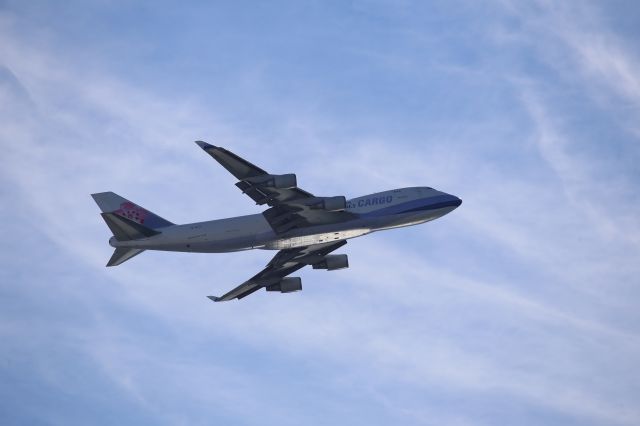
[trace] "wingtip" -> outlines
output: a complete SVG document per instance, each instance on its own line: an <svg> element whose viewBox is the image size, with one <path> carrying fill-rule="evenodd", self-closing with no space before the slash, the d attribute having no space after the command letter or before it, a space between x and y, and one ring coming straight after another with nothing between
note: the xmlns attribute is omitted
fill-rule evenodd
<svg viewBox="0 0 640 426"><path fill-rule="evenodd" d="M208 298L214 302L218 302L220 301L220 297L212 296L207 296L207 298Z"/></svg>
<svg viewBox="0 0 640 426"><path fill-rule="evenodd" d="M203 141L196 141L194 142L204 150L206 150L212 148L216 148L215 146L210 144Z"/></svg>

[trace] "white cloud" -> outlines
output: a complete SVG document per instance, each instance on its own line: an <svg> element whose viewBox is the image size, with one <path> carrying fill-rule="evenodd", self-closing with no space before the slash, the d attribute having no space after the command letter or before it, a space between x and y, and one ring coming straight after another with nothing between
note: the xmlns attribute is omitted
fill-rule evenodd
<svg viewBox="0 0 640 426"><path fill-rule="evenodd" d="M412 150L382 138L356 138L349 146L331 145L322 140L330 125L294 114L282 133L286 140L268 156L289 156L284 147L301 138L311 146L297 145L300 154L316 154L301 161L299 173L311 187L331 190L369 191L438 179L438 187L458 189L466 201L458 212L411 234L446 244L437 227L486 240L482 247L501 247L509 253L473 271L440 265L401 237L403 231L347 246L353 259L351 271L325 275L305 270L305 293L286 297L258 294L241 302L214 305L204 298L204 291L226 289L269 260L270 252L204 256L148 253L114 270L102 268L110 250L106 245L106 231L88 194L113 188L173 220L183 221L223 215L250 204L236 193L229 180L218 183L213 172L198 170L210 163L190 141L208 133L233 141L235 129L216 123L216 118L201 106L173 99L162 99L105 75L76 76L76 65L57 61L55 53L34 47L5 28L0 33L2 57L32 98L29 115L14 115L1 121L2 173L8 184L18 187L21 206L34 214L29 222L63 250L95 269L94 274L112 277L122 303L196 336L222 343L231 339L269 354L335 366L351 374L354 384L336 386L354 392L396 385L409 388L418 396L426 389L515 399L531 405L604 424L635 424L640 416L634 406L633 375L626 377L625 356L635 357L640 349L636 331L617 327L614 314L594 315L600 301L580 287L598 286L598 280L581 283L566 265L591 271L601 243L614 245L597 264L604 274L617 274L610 254L626 247L619 239L635 244L637 234L627 233L617 223L609 223L597 234L582 230L588 245L572 240L566 226L602 225L582 189L593 184L583 166L566 154L566 143L534 95L522 98L538 132L535 145L563 183L567 199L489 165L488 170L477 166L478 148L453 148L432 134L422 150ZM160 353L135 343L139 334L127 333L110 322L84 330L85 349L113 382L141 406L152 407L166 398L154 386L177 385L169 394L192 393L191 400L204 405L231 407L229 411L241 415L247 398L256 412L267 410L270 402L259 398L271 390L236 369L207 365L206 360ZM392 398L387 410L397 410L400 417L428 423L428 412ZM518 282L489 276L510 260L512 256L520 261ZM435 412L449 423L476 424L476 420ZM252 161L261 147L254 133L245 153ZM482 256L470 247L457 252L460 265L469 266L464 257ZM587 217L571 213L572 203L587 209ZM551 279L548 283L534 281L540 269ZM557 211L538 207L557 201ZM153 380L151 371L161 371L161 378ZM614 296L613 303L631 308ZM165 210L152 205L163 200ZM205 185L193 188L199 177ZM272 409L271 419L282 418ZM305 418L302 409L293 418ZM622 354L609 354L612 346ZM12 92L4 100L16 99Z"/></svg>

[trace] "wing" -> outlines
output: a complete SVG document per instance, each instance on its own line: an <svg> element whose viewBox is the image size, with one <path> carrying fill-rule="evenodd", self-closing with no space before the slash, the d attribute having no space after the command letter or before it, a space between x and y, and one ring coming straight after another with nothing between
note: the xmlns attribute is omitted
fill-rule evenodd
<svg viewBox="0 0 640 426"><path fill-rule="evenodd" d="M344 196L332 197L317 197L310 193L297 187L296 174L273 175L268 172L227 150L201 141L195 141L199 146L239 180L235 185L258 204L271 206L263 214L275 232L281 234L293 229L314 225L337 223L352 219L355 215L345 211L346 205L346 200Z"/></svg>
<svg viewBox="0 0 640 426"><path fill-rule="evenodd" d="M307 265L317 265L323 262L326 255L346 244L346 240L336 242L319 244L279 251L264 269L247 281L220 297L208 296L211 300L217 302L243 298L264 287L268 288L273 286L277 287L286 276L302 268ZM300 290L300 287L293 290Z"/></svg>
<svg viewBox="0 0 640 426"><path fill-rule="evenodd" d="M272 175L260 168L229 151L223 148L214 146L205 142L199 141L195 141L200 147L217 161L228 171L240 181L235 185L239 188L259 205L266 204L273 207L277 205L295 200L299 200L307 198L315 198L312 194L297 187L296 182L295 175Z"/></svg>

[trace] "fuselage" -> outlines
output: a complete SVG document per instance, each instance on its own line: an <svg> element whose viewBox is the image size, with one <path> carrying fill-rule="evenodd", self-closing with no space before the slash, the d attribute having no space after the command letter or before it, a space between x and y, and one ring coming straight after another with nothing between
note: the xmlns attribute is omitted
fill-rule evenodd
<svg viewBox="0 0 640 426"><path fill-rule="evenodd" d="M254 249L268 249L279 250L337 241L357 237L376 231L420 224L440 217L452 211L460 205L461 201L458 197L426 187L411 187L376 193L348 200L346 211L351 214L352 219L342 222L293 229L283 234L276 234L262 214L258 214L180 225L174 225L159 229L160 233L151 237L129 241L118 241L113 237L109 243L115 247L127 247L154 250L211 253L218 253Z"/></svg>

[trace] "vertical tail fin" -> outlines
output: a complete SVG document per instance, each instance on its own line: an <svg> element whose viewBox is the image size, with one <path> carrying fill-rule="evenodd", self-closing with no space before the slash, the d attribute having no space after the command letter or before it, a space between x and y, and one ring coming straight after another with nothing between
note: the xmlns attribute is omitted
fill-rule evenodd
<svg viewBox="0 0 640 426"><path fill-rule="evenodd" d="M100 193L92 194L93 199L99 206L103 213L110 213L130 220L151 229L157 229L173 225L174 224L134 203L112 192L104 192Z"/></svg>

